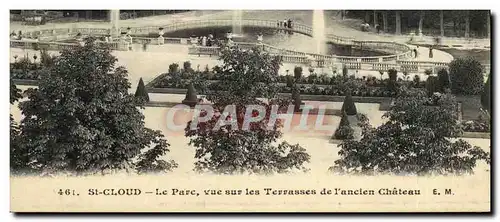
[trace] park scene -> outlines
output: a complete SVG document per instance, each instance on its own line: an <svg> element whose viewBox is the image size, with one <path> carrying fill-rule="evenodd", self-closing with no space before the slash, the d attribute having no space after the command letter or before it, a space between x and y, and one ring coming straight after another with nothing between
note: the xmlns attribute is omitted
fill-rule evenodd
<svg viewBox="0 0 500 222"><path fill-rule="evenodd" d="M490 11L483 10L87 10L10 10L10 169L12 175L69 176L128 174L174 174L178 175L209 174L224 175L245 174L266 175L287 174L336 175L467 175L484 179L490 176L491 84Z"/></svg>

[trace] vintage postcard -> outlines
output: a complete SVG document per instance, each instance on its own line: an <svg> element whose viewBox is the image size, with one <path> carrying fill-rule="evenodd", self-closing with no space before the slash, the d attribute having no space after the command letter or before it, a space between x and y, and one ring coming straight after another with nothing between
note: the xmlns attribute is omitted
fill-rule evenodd
<svg viewBox="0 0 500 222"><path fill-rule="evenodd" d="M10 212L368 212L491 212L491 49L491 14L488 10L166 10L10 10Z"/></svg>

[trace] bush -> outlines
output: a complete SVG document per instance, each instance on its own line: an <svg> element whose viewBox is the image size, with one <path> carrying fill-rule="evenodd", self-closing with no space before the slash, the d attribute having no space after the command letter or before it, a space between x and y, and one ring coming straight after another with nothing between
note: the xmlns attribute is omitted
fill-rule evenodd
<svg viewBox="0 0 500 222"><path fill-rule="evenodd" d="M189 144L195 147L195 171L202 173L207 172L219 174L262 174L267 175L277 173L285 173L301 171L307 171L305 164L310 160L310 155L306 153L304 148L297 144L293 145L286 142L279 142L282 135L281 128L284 124L280 118L272 122L270 112L274 105L278 105L278 110L287 110L290 100L281 98L278 94L277 80L279 75L278 70L282 63L281 58L271 55L259 48L252 50L243 50L237 47L223 48L220 52L220 57L222 61L221 80L213 83L213 87L225 89L225 91L207 92L201 91L209 102L213 104L214 111L221 113L202 123L188 122L185 131L185 136L189 138ZM244 122L247 108L251 105L256 105L264 107L266 115L259 121L253 122L245 127ZM254 117L259 114L260 110L251 113ZM219 124L221 120L229 124ZM215 130L216 124L221 127ZM261 98L267 99L265 103Z"/></svg>
<svg viewBox="0 0 500 222"><path fill-rule="evenodd" d="M194 87L194 84L192 83L191 82L188 86L188 90L187 90L185 99L182 102L183 104L188 105L192 107L196 105L198 101L197 93Z"/></svg>
<svg viewBox="0 0 500 222"><path fill-rule="evenodd" d="M432 96L435 92L438 92L438 82L437 77L433 76L429 76L426 81L426 86L427 94L428 96Z"/></svg>
<svg viewBox="0 0 500 222"><path fill-rule="evenodd" d="M483 67L479 61L471 57L467 57L465 58L458 58L453 60L449 65L452 93L460 95L477 95L482 91L484 83L483 71Z"/></svg>
<svg viewBox="0 0 500 222"><path fill-rule="evenodd" d="M333 138L339 140L353 139L354 137L354 131L350 125L348 118L348 117L344 111L342 114L341 120L338 127L335 132Z"/></svg>
<svg viewBox="0 0 500 222"><path fill-rule="evenodd" d="M483 91L481 95L481 103L484 109L486 109L490 114L491 112L491 97L490 99L491 93L491 88L490 90L491 84L491 72L488 76L488 78Z"/></svg>
<svg viewBox="0 0 500 222"><path fill-rule="evenodd" d="M298 66L297 65L294 69L294 76L295 80L299 80L302 76L302 67Z"/></svg>
<svg viewBox="0 0 500 222"><path fill-rule="evenodd" d="M307 78L307 83L312 84L317 82L317 80L318 76L315 74L310 74Z"/></svg>
<svg viewBox="0 0 500 222"><path fill-rule="evenodd" d="M178 73L179 71L179 65L177 63L173 63L169 65L168 73Z"/></svg>
<svg viewBox="0 0 500 222"><path fill-rule="evenodd" d="M343 77L347 77L348 73L348 69L346 65L344 63L343 67L342 72Z"/></svg>
<svg viewBox="0 0 500 222"><path fill-rule="evenodd" d="M415 75L413 79L414 87L418 87L420 84L420 76L419 75Z"/></svg>
<svg viewBox="0 0 500 222"><path fill-rule="evenodd" d="M143 81L142 77L141 77L138 84L135 94L135 97L142 100L142 101L149 102L149 96L147 90Z"/></svg>
<svg viewBox="0 0 500 222"><path fill-rule="evenodd" d="M432 75L432 70L431 69L427 69L423 72L428 76Z"/></svg>
<svg viewBox="0 0 500 222"><path fill-rule="evenodd" d="M301 110L301 106L305 104L301 101L300 92L298 89L292 89L292 98L295 112L299 112Z"/></svg>
<svg viewBox="0 0 500 222"><path fill-rule="evenodd" d="M438 72L438 88L440 92L444 92L446 88L450 88L450 83L448 71L445 69L440 69Z"/></svg>
<svg viewBox="0 0 500 222"><path fill-rule="evenodd" d="M355 115L357 114L357 110L354 102L353 101L352 97L350 92L347 92L342 106L341 111L343 114L344 112L348 115Z"/></svg>

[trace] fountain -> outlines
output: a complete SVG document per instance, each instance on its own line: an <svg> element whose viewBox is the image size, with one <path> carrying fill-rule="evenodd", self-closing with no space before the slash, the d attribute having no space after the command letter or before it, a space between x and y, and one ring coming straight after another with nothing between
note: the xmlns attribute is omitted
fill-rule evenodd
<svg viewBox="0 0 500 222"><path fill-rule="evenodd" d="M242 24L242 10L235 10L233 11L232 26L232 36L230 37L234 38L243 37Z"/></svg>
<svg viewBox="0 0 500 222"><path fill-rule="evenodd" d="M324 11L322 10L314 10L313 12L312 29L313 33L312 34L313 39L314 39L316 51L317 54L325 54L326 52L326 43L325 28Z"/></svg>

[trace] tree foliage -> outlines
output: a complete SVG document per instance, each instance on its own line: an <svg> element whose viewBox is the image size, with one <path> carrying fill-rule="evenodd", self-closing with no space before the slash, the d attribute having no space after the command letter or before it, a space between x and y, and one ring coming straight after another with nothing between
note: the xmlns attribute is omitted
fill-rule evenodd
<svg viewBox="0 0 500 222"><path fill-rule="evenodd" d="M63 50L51 68L44 70L48 73L42 76L38 84L38 89L28 89L26 93L29 100L20 103L19 107L25 117L20 123L19 148L22 155L15 160L22 163L18 170L49 173L58 172L79 173L77 174L103 172L122 169L131 170L135 169L141 172L160 171L169 171L177 166L175 162L159 160L168 151L168 144L158 131L154 131L144 126L144 117L139 109L143 104L127 91L131 86L127 79L127 70L123 67L115 67L116 58L110 54L110 49L96 45L94 38L87 38L83 47L79 46L71 50Z"/></svg>
<svg viewBox="0 0 500 222"><path fill-rule="evenodd" d="M294 76L295 80L299 80L302 76L303 69L301 68L303 67L297 66L294 69Z"/></svg>
<svg viewBox="0 0 500 222"><path fill-rule="evenodd" d="M466 57L464 58L457 58L452 61L449 65L452 93L460 95L476 95L482 92L484 83L483 71L483 67L479 61L472 57Z"/></svg>
<svg viewBox="0 0 500 222"><path fill-rule="evenodd" d="M364 126L361 141L348 140L343 142L339 151L340 159L335 161L335 165L329 169L335 172L358 174L375 174L379 173L390 174L418 175L439 174L453 174L472 173L477 161L484 160L489 163L491 154L484 152L481 148L471 145L465 141L457 138L462 132L458 119L457 102L451 94L443 94L436 105L432 106L426 105L429 99L422 91L403 88L396 98L394 106L383 116L389 120L375 129L370 126Z"/></svg>
<svg viewBox="0 0 500 222"><path fill-rule="evenodd" d="M338 127L335 132L333 138L339 140L353 139L354 137L354 131L350 125L348 118L348 117L344 111L342 114L341 120Z"/></svg>
<svg viewBox="0 0 500 222"><path fill-rule="evenodd" d="M188 87L185 98L182 102L184 104L191 106L191 107L196 105L198 102L198 98L196 90L193 83L191 82L188 86Z"/></svg>
<svg viewBox="0 0 500 222"><path fill-rule="evenodd" d="M202 89L208 101L212 102L215 114L208 122L199 122L193 130L190 126L191 122L187 124L185 135L190 138L190 145L196 146L196 155L195 172L211 172L221 174L248 173L262 174L285 173L294 170L307 170L303 165L311 158L299 144L292 145L286 142L276 142L283 135L280 131L282 124L279 118L274 124L270 121L272 105L278 105L280 111L287 108L290 101L277 98L277 82L278 72L281 62L279 57L272 56L256 48L249 50L243 50L233 46L223 48L220 55L223 64L217 74L222 77L220 81L212 83L217 90L209 91ZM265 107L266 112L263 119L249 124L248 130L241 129L244 121L246 110L250 105L259 105ZM224 120L232 123L223 125L218 130L214 129L217 123ZM228 105L234 105L232 114L223 112ZM257 116L260 112L254 109L252 116ZM237 128L233 128L231 124L236 124ZM264 98L265 102L256 98ZM201 116L207 115L202 112ZM267 126L272 125L270 130Z"/></svg>

